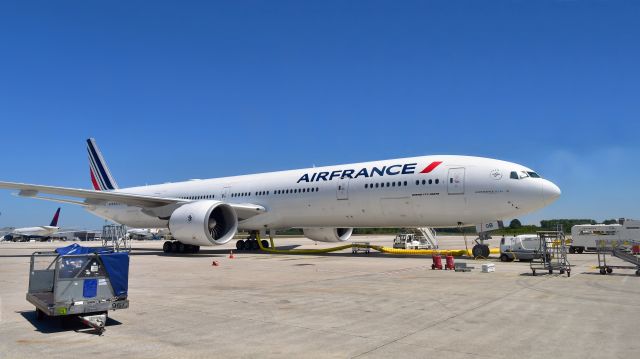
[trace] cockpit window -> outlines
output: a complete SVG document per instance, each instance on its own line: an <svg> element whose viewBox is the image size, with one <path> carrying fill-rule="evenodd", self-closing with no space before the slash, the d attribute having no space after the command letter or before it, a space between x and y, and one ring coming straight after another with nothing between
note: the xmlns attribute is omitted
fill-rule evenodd
<svg viewBox="0 0 640 359"><path fill-rule="evenodd" d="M519 179L518 173L516 171L512 171L510 174L510 178L513 179Z"/></svg>
<svg viewBox="0 0 640 359"><path fill-rule="evenodd" d="M520 174L520 179L526 178L529 177L528 173L525 171L521 171Z"/></svg>
<svg viewBox="0 0 640 359"><path fill-rule="evenodd" d="M535 172L526 172L528 173L530 177L535 178L542 178Z"/></svg>

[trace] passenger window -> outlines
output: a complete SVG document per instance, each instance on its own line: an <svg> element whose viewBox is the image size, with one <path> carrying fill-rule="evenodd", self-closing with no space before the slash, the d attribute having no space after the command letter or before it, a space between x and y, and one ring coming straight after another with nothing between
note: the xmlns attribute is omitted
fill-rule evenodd
<svg viewBox="0 0 640 359"><path fill-rule="evenodd" d="M422 181L422 185L425 185L426 184L426 180L423 179Z"/></svg>
<svg viewBox="0 0 640 359"><path fill-rule="evenodd" d="M453 183L453 178L450 178L450 183Z"/></svg>
<svg viewBox="0 0 640 359"><path fill-rule="evenodd" d="M416 180L416 185L419 185L420 181L418 180Z"/></svg>
<svg viewBox="0 0 640 359"><path fill-rule="evenodd" d="M437 184L439 184L439 179L436 179L435 182Z"/></svg>
<svg viewBox="0 0 640 359"><path fill-rule="evenodd" d="M432 178L431 180L430 178L428 182L429 184L430 186L433 182Z"/></svg>

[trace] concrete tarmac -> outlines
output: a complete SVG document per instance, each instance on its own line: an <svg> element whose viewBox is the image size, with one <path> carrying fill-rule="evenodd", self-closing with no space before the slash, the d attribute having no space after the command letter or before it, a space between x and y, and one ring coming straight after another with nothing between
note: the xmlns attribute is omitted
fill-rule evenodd
<svg viewBox="0 0 640 359"><path fill-rule="evenodd" d="M335 358L418 358L439 356L445 358L633 358L639 353L638 322L640 315L640 278L631 270L617 270L611 275L601 275L592 267L597 264L596 254L569 255L573 266L571 277L557 274L532 276L527 262L500 263L496 258L486 260L456 259L476 268L470 273L431 270L431 258L375 254L351 254L351 250L321 255L302 255L235 252L236 259L227 258L234 243L219 247L205 248L196 255L164 255L161 242L133 242L129 288L130 309L111 312L105 335L98 336L78 325L64 328L55 320L37 321L33 306L25 300L30 253L55 248L70 243L0 243L0 358L191 358L228 357L256 358L275 357ZM334 243L315 243L303 238L276 239L277 247L322 248L338 245ZM440 237L441 248L465 248L462 237ZM393 236L369 236L352 239L391 246ZM496 273L480 273L481 263L495 262Z"/></svg>

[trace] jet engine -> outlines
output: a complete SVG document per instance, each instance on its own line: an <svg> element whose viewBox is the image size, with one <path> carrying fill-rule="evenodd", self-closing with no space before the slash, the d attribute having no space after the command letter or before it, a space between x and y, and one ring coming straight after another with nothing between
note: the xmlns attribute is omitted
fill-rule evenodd
<svg viewBox="0 0 640 359"><path fill-rule="evenodd" d="M315 241L326 242L341 242L349 240L353 232L353 228L332 228L318 227L316 228L303 228L304 236L310 239Z"/></svg>
<svg viewBox="0 0 640 359"><path fill-rule="evenodd" d="M171 233L174 238L182 243L201 246L220 245L224 244L230 241L237 232L238 220L234 209L229 205L219 201L209 200L203 200L183 205L175 210L171 215L169 221L169 228Z"/></svg>

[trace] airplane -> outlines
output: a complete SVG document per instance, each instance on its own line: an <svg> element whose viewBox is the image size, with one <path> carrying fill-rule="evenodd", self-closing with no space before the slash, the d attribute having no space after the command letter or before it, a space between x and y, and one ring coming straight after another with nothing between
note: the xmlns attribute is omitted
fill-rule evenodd
<svg viewBox="0 0 640 359"><path fill-rule="evenodd" d="M58 221L60 212L60 208L58 208L53 217L50 225L46 226L31 227L17 228L12 229L9 233L4 236L4 241L15 241L19 238L29 239L36 238L45 239L50 237L54 234L58 233L59 229L58 225Z"/></svg>
<svg viewBox="0 0 640 359"><path fill-rule="evenodd" d="M92 190L8 182L0 182L0 189L17 189L20 196L80 205L97 216L134 228L168 228L174 240L164 242L164 252L197 252L201 246L223 245L229 242L240 229L252 232L250 239L236 241L237 249L258 248L256 239L259 234L291 228L301 228L305 237L315 241L332 242L348 241L356 227L455 227L493 223L499 220L523 215L551 204L562 194L558 186L524 165L488 158L452 155L433 155L302 169L124 188L119 188L94 140L90 138L87 142ZM489 247L482 240L473 247L473 255L489 256Z"/></svg>

